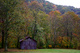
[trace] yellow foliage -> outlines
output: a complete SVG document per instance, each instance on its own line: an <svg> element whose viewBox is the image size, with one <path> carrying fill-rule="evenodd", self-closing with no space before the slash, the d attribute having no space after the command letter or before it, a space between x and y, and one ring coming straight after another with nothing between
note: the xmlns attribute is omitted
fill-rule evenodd
<svg viewBox="0 0 80 53"><path fill-rule="evenodd" d="M42 46L45 48L46 48L46 45Z"/></svg>
<svg viewBox="0 0 80 53"><path fill-rule="evenodd" d="M53 46L51 45L47 45L51 48Z"/></svg>

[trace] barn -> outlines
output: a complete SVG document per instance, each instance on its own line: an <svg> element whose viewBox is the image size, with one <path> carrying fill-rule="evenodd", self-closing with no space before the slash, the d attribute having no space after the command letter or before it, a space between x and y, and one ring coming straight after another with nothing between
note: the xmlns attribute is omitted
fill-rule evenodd
<svg viewBox="0 0 80 53"><path fill-rule="evenodd" d="M37 47L37 41L31 38L32 37L27 37L24 39L20 40L20 48L23 49L36 49Z"/></svg>

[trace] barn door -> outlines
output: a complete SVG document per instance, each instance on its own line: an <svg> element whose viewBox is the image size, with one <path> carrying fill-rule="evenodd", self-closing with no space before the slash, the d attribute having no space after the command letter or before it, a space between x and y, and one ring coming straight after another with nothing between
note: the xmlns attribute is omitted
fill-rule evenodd
<svg viewBox="0 0 80 53"><path fill-rule="evenodd" d="M31 39L29 39L29 49L36 49L34 48L35 44L34 45L35 42Z"/></svg>

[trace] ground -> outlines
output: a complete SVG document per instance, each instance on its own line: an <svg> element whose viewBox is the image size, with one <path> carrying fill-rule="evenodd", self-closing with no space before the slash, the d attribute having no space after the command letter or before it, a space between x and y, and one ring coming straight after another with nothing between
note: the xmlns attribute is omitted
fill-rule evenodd
<svg viewBox="0 0 80 53"><path fill-rule="evenodd" d="M9 49L7 50L9 51L5 53L74 53L80 53L80 50L68 49L42 49L30 50L26 50L14 49ZM4 50L5 49L0 49L0 53L4 53Z"/></svg>

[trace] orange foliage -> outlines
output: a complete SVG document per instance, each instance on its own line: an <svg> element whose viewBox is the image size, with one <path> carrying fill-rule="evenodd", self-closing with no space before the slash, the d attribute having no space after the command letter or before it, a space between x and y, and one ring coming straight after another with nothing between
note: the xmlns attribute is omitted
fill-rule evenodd
<svg viewBox="0 0 80 53"><path fill-rule="evenodd" d="M53 16L54 15L54 11L52 11L48 13L50 14L48 15Z"/></svg>
<svg viewBox="0 0 80 53"><path fill-rule="evenodd" d="M48 4L47 2L46 5Z"/></svg>
<svg viewBox="0 0 80 53"><path fill-rule="evenodd" d="M55 6L57 5L53 5L53 8L57 7Z"/></svg>
<svg viewBox="0 0 80 53"><path fill-rule="evenodd" d="M61 8L64 9L66 8Z"/></svg>
<svg viewBox="0 0 80 53"><path fill-rule="evenodd" d="M78 36L77 34L73 33L72 32L73 35Z"/></svg>
<svg viewBox="0 0 80 53"><path fill-rule="evenodd" d="M55 15L61 14L60 11L57 10L55 11L54 12Z"/></svg>
<svg viewBox="0 0 80 53"><path fill-rule="evenodd" d="M59 44L60 42L61 44L62 38L60 35L57 39Z"/></svg>
<svg viewBox="0 0 80 53"><path fill-rule="evenodd" d="M59 48L60 46L59 45L55 46Z"/></svg>
<svg viewBox="0 0 80 53"><path fill-rule="evenodd" d="M56 10L57 11L53 11L49 12L49 14L50 16L59 15L61 14L60 11Z"/></svg>

